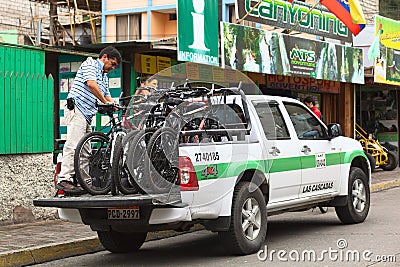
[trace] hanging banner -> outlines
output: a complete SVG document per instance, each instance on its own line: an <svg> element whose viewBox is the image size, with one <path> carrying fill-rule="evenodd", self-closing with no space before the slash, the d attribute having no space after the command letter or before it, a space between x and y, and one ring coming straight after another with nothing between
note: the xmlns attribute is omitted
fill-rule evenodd
<svg viewBox="0 0 400 267"><path fill-rule="evenodd" d="M376 44L375 50L372 54L371 60L374 60L374 82L395 85L400 85L400 21L397 21L377 15L375 17L375 35L376 41L373 42ZM374 45L370 46L372 50Z"/></svg>
<svg viewBox="0 0 400 267"><path fill-rule="evenodd" d="M364 84L364 71L363 54L361 49L297 37L293 36L244 26L221 22L221 49L222 65L225 67L244 71L291 76L306 77L318 79L353 83Z"/></svg>
<svg viewBox="0 0 400 267"><path fill-rule="evenodd" d="M186 61L206 64L210 65L219 66L218 49L218 0L178 0L177 6L178 22L178 61Z"/></svg>
<svg viewBox="0 0 400 267"><path fill-rule="evenodd" d="M348 42L352 42L352 35L348 28L333 14L326 8L319 4L318 6L312 9L313 5L308 4L298 1L291 3L286 0L264 0L257 6L258 0L236 0L236 9L238 18L242 18L248 13L246 20L277 27L289 30L306 15L306 16L294 30L298 31Z"/></svg>

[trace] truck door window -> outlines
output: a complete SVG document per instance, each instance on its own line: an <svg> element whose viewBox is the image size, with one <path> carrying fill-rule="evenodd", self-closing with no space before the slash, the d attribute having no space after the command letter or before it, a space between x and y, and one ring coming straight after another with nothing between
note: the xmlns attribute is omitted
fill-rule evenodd
<svg viewBox="0 0 400 267"><path fill-rule="evenodd" d="M292 122L297 135L299 139L326 139L327 137L326 131L324 126L312 115L311 111L304 107L296 104L290 103L284 103L284 104Z"/></svg>
<svg viewBox="0 0 400 267"><path fill-rule="evenodd" d="M264 131L266 138L270 140L290 139L290 136L287 127L280 111L277 105L270 105L264 102L262 103L253 102Z"/></svg>

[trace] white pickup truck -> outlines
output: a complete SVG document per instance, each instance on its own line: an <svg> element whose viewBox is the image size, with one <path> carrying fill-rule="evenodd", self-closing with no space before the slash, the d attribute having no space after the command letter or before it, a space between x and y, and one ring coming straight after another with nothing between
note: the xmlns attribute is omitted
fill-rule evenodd
<svg viewBox="0 0 400 267"><path fill-rule="evenodd" d="M40 199L33 200L36 206L59 208L60 219L90 225L91 229L97 232L101 242L107 250L117 253L128 252L138 250L143 243L149 231L173 229L183 231L198 223L203 225L208 230L217 232L232 254L248 254L257 252L264 243L267 231L267 216L284 212L305 210L316 207L334 207L338 217L344 224L359 223L365 220L369 212L371 172L369 163L358 141L341 136L341 127L337 124L324 125L303 103L290 98L260 95L247 95L243 98L228 96L227 106L235 105L239 107L230 110L236 112L244 127L241 131L233 130L233 138L219 140L214 142L186 143L179 145L179 162L180 182L179 201L162 201L162 197L153 194L113 195L96 196L86 195L75 197Z"/></svg>

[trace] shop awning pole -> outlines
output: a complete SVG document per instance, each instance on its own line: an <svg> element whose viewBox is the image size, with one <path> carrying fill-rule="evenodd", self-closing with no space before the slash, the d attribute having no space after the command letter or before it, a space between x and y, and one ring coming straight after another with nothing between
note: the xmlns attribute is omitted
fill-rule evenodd
<svg viewBox="0 0 400 267"><path fill-rule="evenodd" d="M260 0L257 4L250 9L243 17L236 22L238 24L240 24L248 15L262 3L262 0Z"/></svg>

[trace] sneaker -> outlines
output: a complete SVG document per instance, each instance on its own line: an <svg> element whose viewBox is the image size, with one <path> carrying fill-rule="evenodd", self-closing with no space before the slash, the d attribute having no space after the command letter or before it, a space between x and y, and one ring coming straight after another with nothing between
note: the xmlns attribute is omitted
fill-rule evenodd
<svg viewBox="0 0 400 267"><path fill-rule="evenodd" d="M79 186L76 186L75 184L70 181L66 180L62 180L56 185L56 189L64 191L65 194L76 195L84 194L85 192L86 191Z"/></svg>

